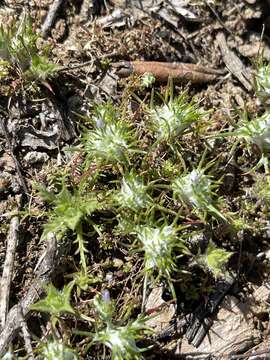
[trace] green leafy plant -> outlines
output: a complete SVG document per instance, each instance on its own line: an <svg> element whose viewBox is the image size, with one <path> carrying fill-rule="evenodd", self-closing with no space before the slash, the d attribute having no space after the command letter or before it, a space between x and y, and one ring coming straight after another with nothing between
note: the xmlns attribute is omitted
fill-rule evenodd
<svg viewBox="0 0 270 360"><path fill-rule="evenodd" d="M141 78L141 84L143 88L148 88L152 86L155 82L156 81L155 76L151 73L144 73Z"/></svg>
<svg viewBox="0 0 270 360"><path fill-rule="evenodd" d="M137 360L142 359L142 353L148 349L146 348L139 348L135 342L142 338L144 334L149 333L150 329L145 324L147 318L141 316L134 320L129 321L126 325L120 326L113 323L113 315L115 311L115 307L110 298L109 292L105 291L102 296L98 295L94 298L94 306L101 320L104 325L96 329L92 343L96 343L103 344L111 350L111 355L113 360Z"/></svg>
<svg viewBox="0 0 270 360"><path fill-rule="evenodd" d="M45 53L40 55L37 46L38 35L33 29L31 18L23 14L20 21L16 22L15 19L10 25L4 28L3 23L0 28L0 57L3 61L2 66L6 64L6 72L8 69L8 64L17 66L25 75L26 77L30 76L34 80L44 80L53 75L59 68L56 64L50 63Z"/></svg>
<svg viewBox="0 0 270 360"><path fill-rule="evenodd" d="M76 233L77 237L76 241L78 244L78 249L80 256L82 267L86 274L87 272L87 263L85 254L87 251L84 244L82 225L82 221L98 210L102 208L102 204L96 197L94 193L84 195L82 191L74 189L73 194L64 186L58 195L48 191L43 187L38 186L38 188L42 197L53 205L53 208L51 212L49 222L44 227L44 231L42 237L43 240L49 232L55 233L60 240L67 231L67 230L71 230ZM88 223L92 223L88 217Z"/></svg>
<svg viewBox="0 0 270 360"><path fill-rule="evenodd" d="M55 64L50 62L48 58L45 56L33 55L31 60L31 64L29 68L25 74L30 78L34 80L37 80L44 81L53 75L56 71L60 69L60 67L59 66Z"/></svg>
<svg viewBox="0 0 270 360"><path fill-rule="evenodd" d="M220 248L217 248L213 242L210 242L207 247L206 252L205 254L199 256L198 261L198 262L202 264L202 266L206 266L209 271L216 277L222 275L224 275L224 270L226 263L227 265L228 259L232 256L232 252L229 252L224 249Z"/></svg>
<svg viewBox="0 0 270 360"><path fill-rule="evenodd" d="M64 185L62 189L57 195L51 192L46 193L46 189L39 187L40 193L42 197L53 205L53 210L52 210L49 222L45 226L45 231L43 237L49 232L53 232L62 235L69 229L73 231L77 229L84 217L90 215L94 212L102 207L101 204L93 193L88 195L80 193L80 191L74 189L72 194Z"/></svg>
<svg viewBox="0 0 270 360"><path fill-rule="evenodd" d="M46 289L47 295L45 298L40 300L31 306L31 309L37 311L46 312L50 314L52 319L52 324L55 325L59 317L64 313L69 313L74 314L75 312L70 304L70 299L71 293L74 283L72 282L67 285L65 285L63 289L59 291L51 284L48 285Z"/></svg>

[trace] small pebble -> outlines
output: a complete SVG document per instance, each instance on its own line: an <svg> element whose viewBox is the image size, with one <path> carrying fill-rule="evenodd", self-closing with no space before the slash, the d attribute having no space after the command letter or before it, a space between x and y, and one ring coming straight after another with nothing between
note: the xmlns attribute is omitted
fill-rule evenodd
<svg viewBox="0 0 270 360"><path fill-rule="evenodd" d="M30 152L29 152L24 156L24 160L29 164L43 163L46 162L49 158L48 154L47 153L32 151Z"/></svg>

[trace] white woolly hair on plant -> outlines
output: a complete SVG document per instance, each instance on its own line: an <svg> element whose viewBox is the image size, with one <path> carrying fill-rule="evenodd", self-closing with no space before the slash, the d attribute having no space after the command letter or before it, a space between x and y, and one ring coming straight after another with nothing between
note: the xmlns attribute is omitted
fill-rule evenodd
<svg viewBox="0 0 270 360"><path fill-rule="evenodd" d="M164 277L168 284L174 298L175 294L172 279L172 273L177 270L175 262L178 255L189 254L188 250L180 236L176 233L181 229L176 228L174 224L168 225L166 222L161 225L155 225L149 224L138 226L135 232L137 240L142 244L142 250L144 254L144 280L143 293L142 310L144 306L147 286L150 279L157 281L160 277ZM153 277L155 273L157 273L157 278Z"/></svg>
<svg viewBox="0 0 270 360"><path fill-rule="evenodd" d="M212 176L205 173L207 169L211 166L211 162L204 168L202 168L202 164L204 160L206 153L205 151L198 167L189 172L177 177L172 181L171 186L173 191L173 195L175 200L179 200L187 206L191 206L198 214L199 216L203 215L203 217L208 213L209 213L216 217L225 221L228 221L223 214L219 210L217 204L220 202L221 198L216 195L215 191L219 184L218 182L213 180Z"/></svg>
<svg viewBox="0 0 270 360"><path fill-rule="evenodd" d="M75 360L79 359L75 352L71 349L65 346L62 341L53 339L54 340L48 340L48 341L43 347L42 351L43 359L46 360Z"/></svg>
<svg viewBox="0 0 270 360"><path fill-rule="evenodd" d="M103 123L103 125L95 128L89 131L85 134L83 139L85 144L85 150L88 158L92 160L98 160L102 162L115 164L116 163L129 163L129 157L132 153L137 151L133 148L137 141L133 139L136 138L134 132L126 122L120 121L115 123Z"/></svg>
<svg viewBox="0 0 270 360"><path fill-rule="evenodd" d="M183 202L187 204L195 207L202 210L207 206L207 204L212 202L211 180L204 173L201 169L193 169L191 172L177 178L173 181L172 186L175 195L180 198Z"/></svg>
<svg viewBox="0 0 270 360"><path fill-rule="evenodd" d="M145 268L146 272L152 273L155 269L159 271L159 273L167 277L170 277L170 275L175 266L173 256L173 252L175 245L177 241L176 232L174 228L170 225L166 225L161 227L143 226L138 229L137 234L138 240L142 243L143 247L145 262Z"/></svg>
<svg viewBox="0 0 270 360"><path fill-rule="evenodd" d="M149 186L144 185L142 178L137 175L133 172L130 172L123 177L121 182L121 186L120 190L117 195L117 200L121 206L137 211L141 209L146 208L151 202L151 198L148 192Z"/></svg>
<svg viewBox="0 0 270 360"><path fill-rule="evenodd" d="M256 85L256 90L258 97L262 100L269 98L270 92L270 62L267 64L262 64L264 63L259 64L255 77Z"/></svg>
<svg viewBox="0 0 270 360"><path fill-rule="evenodd" d="M267 155L270 151L270 113L267 109L263 115L254 119L249 120L246 115L241 124L236 130L222 135L223 136L234 136L240 139L244 139L248 145L252 145L259 151L261 155L260 159L254 167L246 173L254 171L264 165L265 173L269 173L269 163Z"/></svg>
<svg viewBox="0 0 270 360"><path fill-rule="evenodd" d="M263 115L252 120L244 119L241 126L231 133L231 135L245 139L248 143L255 144L259 148L262 153L268 153L270 150L270 112L266 111Z"/></svg>
<svg viewBox="0 0 270 360"><path fill-rule="evenodd" d="M198 106L198 105L191 100L189 101L185 92L183 94L175 98L171 95L169 100L164 102L164 104L160 106L154 106L152 105L149 111L150 129L154 132L155 136L158 140L168 140L184 134L190 130L193 123L194 123L201 119L204 113Z"/></svg>
<svg viewBox="0 0 270 360"><path fill-rule="evenodd" d="M109 292L105 290L102 295L97 295L94 299L94 305L98 314L105 325L102 330L97 328L94 336L93 343L100 343L111 349L112 359L117 360L137 360L142 359L141 353L148 349L144 348L139 348L136 343L137 340L141 339L143 333L148 332L149 334L150 330L146 325L147 318L141 316L134 320L129 321L125 326L119 326L113 323L112 317L114 312L114 305L110 298Z"/></svg>

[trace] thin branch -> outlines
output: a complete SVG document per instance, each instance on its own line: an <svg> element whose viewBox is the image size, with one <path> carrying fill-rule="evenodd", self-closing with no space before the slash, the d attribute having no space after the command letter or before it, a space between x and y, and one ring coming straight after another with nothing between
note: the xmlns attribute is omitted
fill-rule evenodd
<svg viewBox="0 0 270 360"><path fill-rule="evenodd" d="M61 67L58 71L59 72L77 70L75 69L83 68L83 67L91 65L91 66L98 60L108 59L111 58L119 56L119 53L115 51L113 51L113 52L99 56L99 58L97 59L91 58L93 59L77 64L73 65L69 65Z"/></svg>
<svg viewBox="0 0 270 360"><path fill-rule="evenodd" d="M27 354L27 359L30 360L34 360L33 348L32 347L31 340L28 327L26 322L23 316L21 311L21 315L20 324L22 329L22 333L24 340L25 347Z"/></svg>
<svg viewBox="0 0 270 360"><path fill-rule="evenodd" d="M60 258L67 250L66 245L64 242L58 245L54 234L50 233L47 238L47 248L45 252L41 257L42 259L39 263L36 273L36 277L33 281L31 286L25 296L20 302L20 303L13 306L10 310L7 316L5 325L0 334L0 358L5 352L5 351L20 329L22 325L18 320L21 315L26 320L30 313L30 307L44 292L44 287L50 282L58 264Z"/></svg>
<svg viewBox="0 0 270 360"><path fill-rule="evenodd" d="M0 291L0 323L2 329L4 327L9 306L9 301L10 289L13 273L15 255L18 242L19 234L18 230L19 228L19 218L16 216L11 219L9 231L7 238L6 253L5 261L3 266L3 270L2 277L0 283L1 284Z"/></svg>
<svg viewBox="0 0 270 360"><path fill-rule="evenodd" d="M57 13L64 0L54 0L48 12L45 20L41 28L41 35L44 37L46 37L50 31L55 21Z"/></svg>

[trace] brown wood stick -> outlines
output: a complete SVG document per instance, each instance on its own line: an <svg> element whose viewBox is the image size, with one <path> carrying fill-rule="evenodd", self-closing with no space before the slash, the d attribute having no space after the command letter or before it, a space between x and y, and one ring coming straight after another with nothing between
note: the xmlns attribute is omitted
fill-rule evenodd
<svg viewBox="0 0 270 360"><path fill-rule="evenodd" d="M219 75L224 75L224 71L205 67L200 65L185 63L171 63L151 61L134 61L132 62L124 62L114 63L113 65L116 69L116 73L121 77L126 77L133 74L138 75L142 75L145 73L152 73L158 82L165 83L170 79L172 79L174 83L184 83L188 82L197 83L207 83L216 80Z"/></svg>

